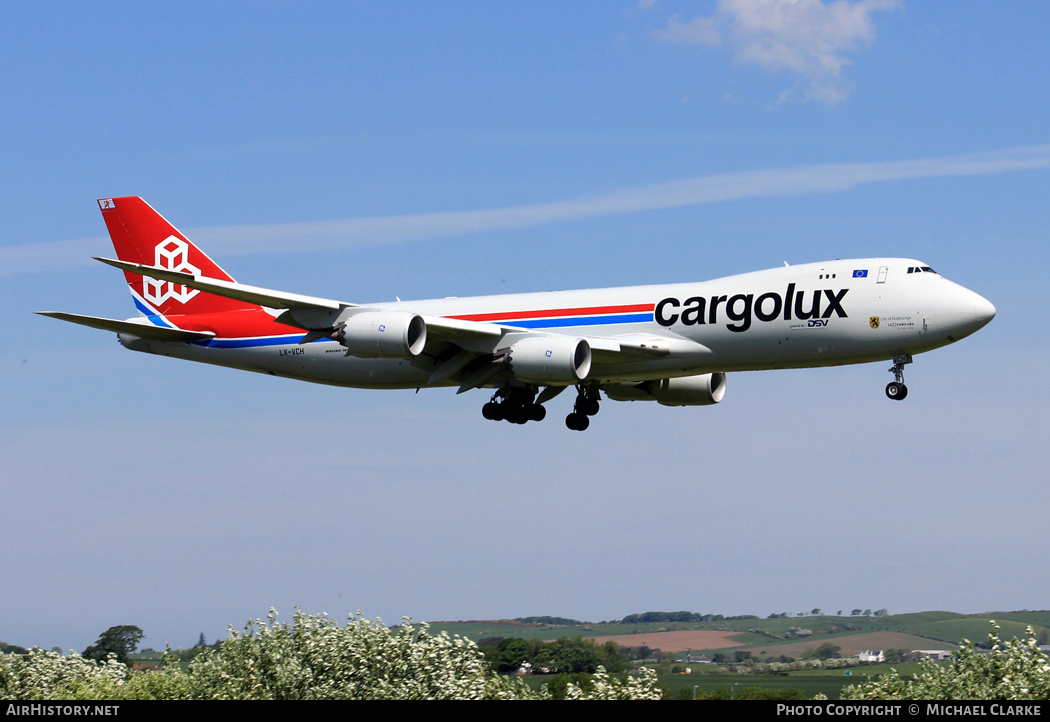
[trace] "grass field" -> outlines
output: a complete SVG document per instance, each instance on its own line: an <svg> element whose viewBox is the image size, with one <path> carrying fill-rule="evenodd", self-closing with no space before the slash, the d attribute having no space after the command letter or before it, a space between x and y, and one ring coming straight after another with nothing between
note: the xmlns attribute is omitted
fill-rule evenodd
<svg viewBox="0 0 1050 722"><path fill-rule="evenodd" d="M932 611L879 617L800 616L771 619L751 619L688 623L684 622L632 624L608 623L591 623L571 626L527 625L505 620L476 622L434 622L431 626L432 632L447 631L476 641L486 637L511 637L551 640L563 637L624 637L616 640L620 645L660 647L651 640L660 640L659 633L697 630L735 632L724 646L692 649L700 653L729 648L763 651L767 654L797 656L808 648L830 641L842 647L844 653L850 654L864 649L887 648L920 649L954 649L963 638L982 643L992 630L992 619L1001 626L1003 637L1025 636L1026 626L1032 625L1038 633L1050 630L1050 611L988 613L977 615L966 615L950 612ZM801 638L789 636L792 628L809 630L813 634Z"/></svg>
<svg viewBox="0 0 1050 722"><path fill-rule="evenodd" d="M842 671L838 671L837 675L826 675L804 674L781 676L713 675L661 675L658 680L675 694L684 689L691 691L695 685L699 691L712 692L724 688L739 695L744 688L756 688L762 690L786 690L797 689L808 699L819 693L825 695L830 699L838 699L844 686L855 683L852 679L843 675Z"/></svg>

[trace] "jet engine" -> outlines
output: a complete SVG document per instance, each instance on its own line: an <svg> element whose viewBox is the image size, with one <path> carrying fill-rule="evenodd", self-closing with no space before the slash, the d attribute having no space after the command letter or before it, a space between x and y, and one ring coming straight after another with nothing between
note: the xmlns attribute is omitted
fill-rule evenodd
<svg viewBox="0 0 1050 722"><path fill-rule="evenodd" d="M522 381L543 384L574 384L586 378L590 370L592 358L591 349L586 340L564 336L542 336L525 338L514 343L506 352L508 364L515 377Z"/></svg>
<svg viewBox="0 0 1050 722"><path fill-rule="evenodd" d="M348 349L347 354L358 357L369 358L411 358L421 353L426 343L427 332L426 325L422 317L414 313L392 311L359 312L342 322L332 337Z"/></svg>
<svg viewBox="0 0 1050 722"><path fill-rule="evenodd" d="M715 373L683 377L661 379L634 384L625 383L615 384L602 384L602 388L610 399L621 401L646 400L655 400L662 405L673 406L689 406L710 405L719 403L725 395L726 375L720 372Z"/></svg>

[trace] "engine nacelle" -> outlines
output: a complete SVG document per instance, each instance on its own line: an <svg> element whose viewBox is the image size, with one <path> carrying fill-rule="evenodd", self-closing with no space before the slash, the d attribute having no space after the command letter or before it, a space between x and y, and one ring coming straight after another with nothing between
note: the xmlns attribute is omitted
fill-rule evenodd
<svg viewBox="0 0 1050 722"><path fill-rule="evenodd" d="M722 372L684 377L668 378L634 384L603 384L602 389L610 399L621 401L646 400L655 400L662 405L673 406L687 406L710 405L719 403L725 395L726 375Z"/></svg>
<svg viewBox="0 0 1050 722"><path fill-rule="evenodd" d="M584 339L561 336L544 336L542 337L528 337L514 343L506 352L510 369L516 378L527 382L545 384L572 384L584 380L590 371L592 356L590 346Z"/></svg>
<svg viewBox="0 0 1050 722"><path fill-rule="evenodd" d="M411 358L421 353L426 343L427 329L422 317L414 313L391 311L370 311L356 314L347 318L333 337L337 341L348 349L347 354L365 358Z"/></svg>

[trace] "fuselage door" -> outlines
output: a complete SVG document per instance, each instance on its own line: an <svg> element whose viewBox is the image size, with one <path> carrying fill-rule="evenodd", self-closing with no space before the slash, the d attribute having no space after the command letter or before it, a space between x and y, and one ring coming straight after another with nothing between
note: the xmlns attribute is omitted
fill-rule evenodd
<svg viewBox="0 0 1050 722"><path fill-rule="evenodd" d="M877 280L877 284L881 284L885 283L888 272L888 266L883 266L879 268Z"/></svg>

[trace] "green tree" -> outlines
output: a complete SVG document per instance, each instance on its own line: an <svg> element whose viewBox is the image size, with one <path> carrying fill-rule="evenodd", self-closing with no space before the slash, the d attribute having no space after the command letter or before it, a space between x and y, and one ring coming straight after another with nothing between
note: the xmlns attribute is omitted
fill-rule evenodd
<svg viewBox="0 0 1050 722"><path fill-rule="evenodd" d="M597 648L601 666L609 673L615 674L623 672L627 666L627 660L616 641L609 641Z"/></svg>
<svg viewBox="0 0 1050 722"><path fill-rule="evenodd" d="M895 664L907 662L911 653L908 649L889 648L884 651L886 662L890 664Z"/></svg>
<svg viewBox="0 0 1050 722"><path fill-rule="evenodd" d="M541 652L539 665L556 668L559 672L568 673L582 672L592 674L597 671L599 664L599 656L593 640L577 637L563 638L545 646Z"/></svg>
<svg viewBox="0 0 1050 722"><path fill-rule="evenodd" d="M144 637L144 633L139 627L131 625L113 626L103 632L95 643L84 650L82 656L87 659L102 661L106 659L110 653L116 655L116 660L121 663L126 663L128 655L135 652L139 643Z"/></svg>
<svg viewBox="0 0 1050 722"><path fill-rule="evenodd" d="M17 654L22 655L27 654L27 649L19 646L0 641L0 653L7 654Z"/></svg>
<svg viewBox="0 0 1050 722"><path fill-rule="evenodd" d="M830 642L825 642L813 650L802 655L802 659L836 659L842 656L838 652L843 648Z"/></svg>
<svg viewBox="0 0 1050 722"><path fill-rule="evenodd" d="M529 650L529 644L524 640L516 638L509 638L502 641L498 646L499 651L496 664L496 670L504 674L516 671L521 667L522 663L528 660Z"/></svg>

